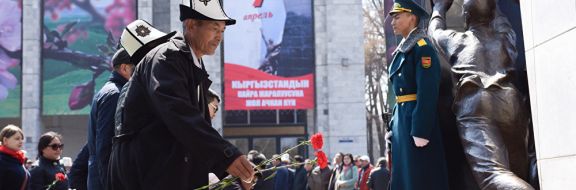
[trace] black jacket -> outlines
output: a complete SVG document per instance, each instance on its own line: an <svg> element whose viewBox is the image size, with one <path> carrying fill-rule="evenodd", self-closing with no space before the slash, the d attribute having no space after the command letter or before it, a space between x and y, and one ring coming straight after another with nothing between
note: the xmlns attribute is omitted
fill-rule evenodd
<svg viewBox="0 0 576 190"><path fill-rule="evenodd" d="M114 135L114 122L117 103L120 91L127 81L123 76L116 72L113 72L109 79L93 98L89 121L87 144L89 154L88 175L88 183L89 189L94 190L104 189L104 186L107 173L109 159L112 146L112 139Z"/></svg>
<svg viewBox="0 0 576 190"><path fill-rule="evenodd" d="M88 167L88 162L89 154L87 146L85 145L78 154L76 158L73 163L68 175L69 179L69 185L71 189L81 190L85 190L87 189Z"/></svg>
<svg viewBox="0 0 576 190"><path fill-rule="evenodd" d="M389 185L390 175L388 171L385 167L380 167L373 169L370 175L367 183L369 188L372 190L387 190L389 189Z"/></svg>
<svg viewBox="0 0 576 190"><path fill-rule="evenodd" d="M274 176L270 177L271 175L275 175L275 172L270 170L268 171L263 171L261 175L257 175L258 179L255 185L254 186L253 190L270 190L274 189L275 181L275 180Z"/></svg>
<svg viewBox="0 0 576 190"><path fill-rule="evenodd" d="M196 67L189 47L179 33L176 37L150 51L137 66L131 79L122 90L118 103L116 117L116 135L110 160L110 189L190 189L207 185L209 172L215 173L221 180L226 175L225 171L234 160L241 155L237 148L222 138L216 130L211 127L207 96L211 82L205 69Z"/></svg>
<svg viewBox="0 0 576 190"><path fill-rule="evenodd" d="M300 165L295 171L294 179L292 187L292 190L306 190L307 180L307 172L304 167L304 165Z"/></svg>
<svg viewBox="0 0 576 190"><path fill-rule="evenodd" d="M31 176L28 190L46 190L47 187L55 181L55 174L60 173L66 174L64 166L60 164L58 160L54 161L53 160L49 160L43 157L39 157L39 166L31 170L30 173ZM68 190L68 179L61 182L57 182L55 186L50 190Z"/></svg>
<svg viewBox="0 0 576 190"><path fill-rule="evenodd" d="M23 165L19 160L7 154L0 152L0 190L20 190L23 184L28 182L30 178L30 175ZM24 181L27 180L27 182Z"/></svg>

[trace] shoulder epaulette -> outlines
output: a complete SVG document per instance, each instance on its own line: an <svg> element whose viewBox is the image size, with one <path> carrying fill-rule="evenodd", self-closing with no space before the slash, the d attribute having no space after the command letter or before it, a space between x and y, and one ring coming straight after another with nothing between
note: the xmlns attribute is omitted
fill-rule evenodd
<svg viewBox="0 0 576 190"><path fill-rule="evenodd" d="M419 47L421 47L427 45L427 43L424 39L420 39L417 43Z"/></svg>

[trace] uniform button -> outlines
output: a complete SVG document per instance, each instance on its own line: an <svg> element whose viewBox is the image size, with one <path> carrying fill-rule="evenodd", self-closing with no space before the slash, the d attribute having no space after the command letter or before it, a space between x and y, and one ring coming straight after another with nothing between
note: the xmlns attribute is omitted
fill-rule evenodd
<svg viewBox="0 0 576 190"><path fill-rule="evenodd" d="M402 73L398 73L400 74L397 76L401 77L402 75Z"/></svg>
<svg viewBox="0 0 576 190"><path fill-rule="evenodd" d="M401 106L405 105L403 104L405 103L401 103Z"/></svg>
<svg viewBox="0 0 576 190"><path fill-rule="evenodd" d="M403 92L403 88L398 89L401 91L399 92Z"/></svg>

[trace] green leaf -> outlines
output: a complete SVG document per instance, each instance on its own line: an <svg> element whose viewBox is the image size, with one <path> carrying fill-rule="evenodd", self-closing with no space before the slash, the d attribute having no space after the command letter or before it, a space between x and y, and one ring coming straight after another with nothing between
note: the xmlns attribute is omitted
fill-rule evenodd
<svg viewBox="0 0 576 190"><path fill-rule="evenodd" d="M79 22L75 21L73 22L71 22L67 24L61 34L61 36L64 36L65 35L72 30L72 28Z"/></svg>

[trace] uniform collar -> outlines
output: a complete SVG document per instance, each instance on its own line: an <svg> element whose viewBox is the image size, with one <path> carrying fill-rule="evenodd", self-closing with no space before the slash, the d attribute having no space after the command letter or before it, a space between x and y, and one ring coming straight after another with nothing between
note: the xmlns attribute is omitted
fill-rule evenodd
<svg viewBox="0 0 576 190"><path fill-rule="evenodd" d="M424 31L422 29L418 28L414 28L409 34L408 37L404 38L398 46L395 52L400 52L405 53L409 51L414 47L418 40L419 40L425 37L426 35Z"/></svg>
<svg viewBox="0 0 576 190"><path fill-rule="evenodd" d="M417 27L416 27L412 29L409 33L407 37L402 39L402 43L403 42L409 37L410 37L411 34L419 28Z"/></svg>

